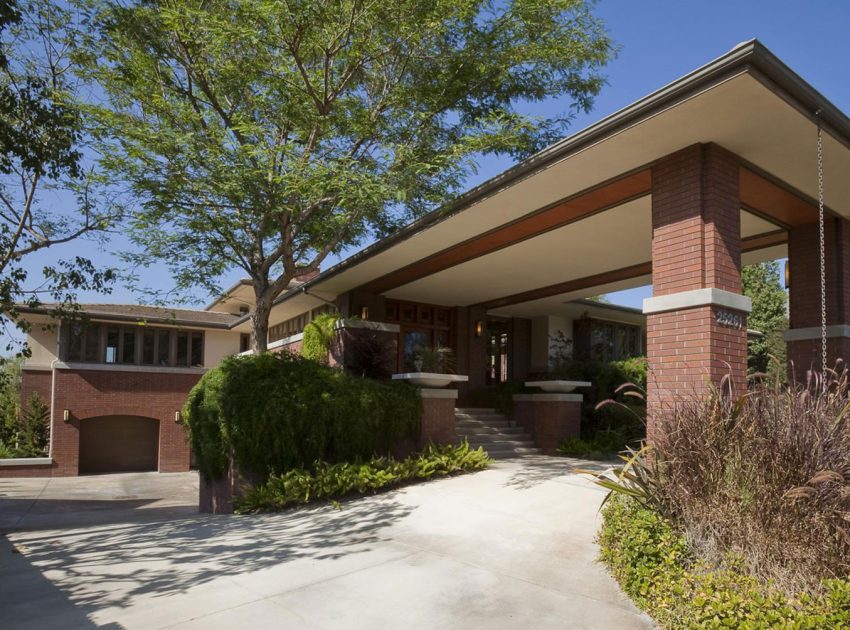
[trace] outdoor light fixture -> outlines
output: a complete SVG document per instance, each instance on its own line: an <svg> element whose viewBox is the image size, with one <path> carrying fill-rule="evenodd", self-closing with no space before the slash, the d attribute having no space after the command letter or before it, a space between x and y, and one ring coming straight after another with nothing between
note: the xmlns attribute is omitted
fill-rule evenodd
<svg viewBox="0 0 850 630"><path fill-rule="evenodd" d="M363 320L368 320L369 318L369 307L367 306L362 306L360 310L360 319Z"/></svg>
<svg viewBox="0 0 850 630"><path fill-rule="evenodd" d="M484 324L482 320L478 320L475 324L475 336L480 338L483 334L484 328Z"/></svg>
<svg viewBox="0 0 850 630"><path fill-rule="evenodd" d="M788 289L790 288L790 260L786 260L785 264L784 277L785 288Z"/></svg>
<svg viewBox="0 0 850 630"><path fill-rule="evenodd" d="M68 409L64 409L63 412L63 421L67 423L68 422L70 421L70 412Z"/></svg>
<svg viewBox="0 0 850 630"><path fill-rule="evenodd" d="M181 415L180 411L175 411L174 416L174 421L175 423L179 423L181 419Z"/></svg>

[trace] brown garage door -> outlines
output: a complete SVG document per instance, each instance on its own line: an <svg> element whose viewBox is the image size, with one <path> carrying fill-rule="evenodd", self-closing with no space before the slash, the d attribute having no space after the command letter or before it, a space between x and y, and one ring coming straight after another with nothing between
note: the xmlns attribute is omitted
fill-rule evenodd
<svg viewBox="0 0 850 630"><path fill-rule="evenodd" d="M159 421L155 419L135 416L103 416L82 420L80 424L80 455L79 470L80 474L141 471L156 471L158 466Z"/></svg>

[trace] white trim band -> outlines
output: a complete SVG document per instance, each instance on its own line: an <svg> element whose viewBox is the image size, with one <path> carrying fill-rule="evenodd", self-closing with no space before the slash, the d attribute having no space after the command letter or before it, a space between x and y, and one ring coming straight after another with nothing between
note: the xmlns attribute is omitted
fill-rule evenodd
<svg viewBox="0 0 850 630"><path fill-rule="evenodd" d="M280 347L288 345L303 340L303 333L298 333L293 335L283 338L267 344L267 350L271 350ZM254 352L250 350L243 353L239 354L251 354Z"/></svg>
<svg viewBox="0 0 850 630"><path fill-rule="evenodd" d="M54 364L56 369L63 370L84 370L114 372L138 372L172 374L203 374L208 370L205 368L174 367L166 366L150 366L127 364L97 363L71 362L64 362L58 361Z"/></svg>
<svg viewBox="0 0 850 630"><path fill-rule="evenodd" d="M53 367L52 363L44 364L28 364L24 363L21 368L24 371L52 371Z"/></svg>
<svg viewBox="0 0 850 630"><path fill-rule="evenodd" d="M717 288L705 288L646 298L643 302L643 314L649 314L707 306L719 306L747 313L752 312L752 301L749 297Z"/></svg>
<svg viewBox="0 0 850 630"><path fill-rule="evenodd" d="M513 402L577 402L579 403L583 401L583 394L553 393L539 393L537 394L517 394L513 395Z"/></svg>
<svg viewBox="0 0 850 630"><path fill-rule="evenodd" d="M784 341L790 341L814 340L821 338L822 331L820 327L809 327L805 328L789 329L784 332ZM829 338L846 338L850 337L850 325L846 324L840 324L838 325L829 325L826 329L826 336Z"/></svg>
<svg viewBox="0 0 850 630"><path fill-rule="evenodd" d="M454 389L444 389L420 388L420 395L422 399L451 399L456 400L458 397L458 390Z"/></svg>
<svg viewBox="0 0 850 630"><path fill-rule="evenodd" d="M0 459L0 467L29 466L34 466L51 465L54 460L50 457L43 457L41 458L14 458Z"/></svg>

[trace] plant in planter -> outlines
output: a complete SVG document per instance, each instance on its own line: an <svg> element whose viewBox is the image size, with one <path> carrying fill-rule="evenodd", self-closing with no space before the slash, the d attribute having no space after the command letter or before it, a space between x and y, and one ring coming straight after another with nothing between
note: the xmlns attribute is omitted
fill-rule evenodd
<svg viewBox="0 0 850 630"><path fill-rule="evenodd" d="M415 353L414 364L417 372L441 373L446 374L454 374L456 367L456 361L452 349L445 346L423 346Z"/></svg>
<svg viewBox="0 0 850 630"><path fill-rule="evenodd" d="M335 327L340 318L338 314L334 313L325 313L317 317L307 324L304 329L301 353L303 357L323 363L327 363L330 349L334 339Z"/></svg>

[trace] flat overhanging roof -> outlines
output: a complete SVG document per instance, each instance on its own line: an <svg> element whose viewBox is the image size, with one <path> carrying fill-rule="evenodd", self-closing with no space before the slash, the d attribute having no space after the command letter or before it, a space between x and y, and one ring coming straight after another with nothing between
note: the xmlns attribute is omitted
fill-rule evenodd
<svg viewBox="0 0 850 630"><path fill-rule="evenodd" d="M817 191L816 144L817 111L824 134L826 204L830 212L850 219L850 120L757 41L750 41L622 110L540 152L388 238L373 244L298 288L279 296L274 320L283 320L350 290L361 288L392 297L450 305L482 304L509 314L520 303L569 299L649 282L650 278L651 208L649 168L655 160L696 143L716 143L743 159L741 171L742 233L746 263L784 256L786 227L814 220ZM554 286L546 296L538 290Z"/></svg>

